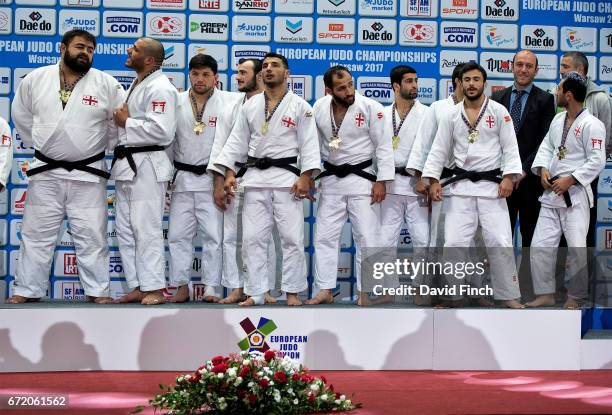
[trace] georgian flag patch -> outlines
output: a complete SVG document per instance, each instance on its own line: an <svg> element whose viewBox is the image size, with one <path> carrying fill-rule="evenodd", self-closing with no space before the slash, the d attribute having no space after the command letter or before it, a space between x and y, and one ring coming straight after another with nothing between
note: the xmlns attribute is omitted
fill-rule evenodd
<svg viewBox="0 0 612 415"><path fill-rule="evenodd" d="M159 114L164 114L165 112L166 102L164 101L153 101L152 104L152 111Z"/></svg>
<svg viewBox="0 0 612 415"><path fill-rule="evenodd" d="M83 95L82 100L83 105L98 107L98 100L96 96L87 95Z"/></svg>

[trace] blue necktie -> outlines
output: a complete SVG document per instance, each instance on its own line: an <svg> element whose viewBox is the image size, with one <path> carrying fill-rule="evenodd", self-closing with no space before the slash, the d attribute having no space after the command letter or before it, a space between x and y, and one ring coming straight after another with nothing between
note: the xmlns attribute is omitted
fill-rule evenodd
<svg viewBox="0 0 612 415"><path fill-rule="evenodd" d="M511 119L512 118L515 131L515 134L517 134L519 129L519 125L521 118L521 99L525 91L519 90L512 91L517 95L510 110Z"/></svg>

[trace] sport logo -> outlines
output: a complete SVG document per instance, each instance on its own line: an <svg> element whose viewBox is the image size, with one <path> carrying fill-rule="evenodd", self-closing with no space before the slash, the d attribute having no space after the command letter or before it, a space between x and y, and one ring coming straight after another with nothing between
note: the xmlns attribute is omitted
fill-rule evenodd
<svg viewBox="0 0 612 415"><path fill-rule="evenodd" d="M506 73L510 73L512 72L511 68L512 62L511 60L502 60L490 58L486 60L487 64L487 69L492 72Z"/></svg>
<svg viewBox="0 0 612 415"><path fill-rule="evenodd" d="M165 49L165 60L168 60L174 56L175 47L173 45Z"/></svg>
<svg viewBox="0 0 612 415"><path fill-rule="evenodd" d="M500 8L505 6L506 4L505 0L495 0L494 3L495 6Z"/></svg>
<svg viewBox="0 0 612 415"><path fill-rule="evenodd" d="M32 12L29 16L29 18L33 21L37 22L38 21L42 18L42 16L39 12L35 11L36 12Z"/></svg>
<svg viewBox="0 0 612 415"><path fill-rule="evenodd" d="M539 29L534 30L533 34L537 37L540 38L543 36L544 36L545 32L542 28L537 28Z"/></svg>
<svg viewBox="0 0 612 415"><path fill-rule="evenodd" d="M337 31L339 32L344 31L344 24L336 24L330 23L328 26L328 30L331 31Z"/></svg>
<svg viewBox="0 0 612 415"><path fill-rule="evenodd" d="M220 4L220 0L199 0L199 9L218 10L220 10L221 6Z"/></svg>
<svg viewBox="0 0 612 415"><path fill-rule="evenodd" d="M182 28L182 23L180 19L176 17L162 16L157 16L152 19L150 23L150 27L154 32L162 34L168 34L179 33Z"/></svg>
<svg viewBox="0 0 612 415"><path fill-rule="evenodd" d="M580 29L568 28L564 28L565 36L565 42L567 46L572 49L579 50L589 50L594 47L594 40L585 40L584 37L585 33L580 33L578 30ZM583 29L590 30L587 28L580 28Z"/></svg>
<svg viewBox="0 0 612 415"><path fill-rule="evenodd" d="M238 343L239 350L253 352L251 351L266 352L270 347L266 341L266 337L275 330L277 329L276 324L271 320L261 317L256 328L249 318L246 318L240 322L240 325L246 333L246 337L239 342Z"/></svg>
<svg viewBox="0 0 612 415"><path fill-rule="evenodd" d="M8 16L5 12L1 11L0 12L0 30L3 30L8 28L10 20Z"/></svg>
<svg viewBox="0 0 612 415"><path fill-rule="evenodd" d="M409 16L432 16L432 11L431 0L408 0L407 5L408 3L408 7L407 14Z"/></svg>
<svg viewBox="0 0 612 415"><path fill-rule="evenodd" d="M241 1L239 0L234 3L237 10L267 10L271 4L267 1L253 0L247 0Z"/></svg>
<svg viewBox="0 0 612 415"><path fill-rule="evenodd" d="M84 95L82 99L82 101L83 105L92 106L97 106L98 104L98 102L97 97L89 95Z"/></svg>
<svg viewBox="0 0 612 415"><path fill-rule="evenodd" d="M290 33L295 34L301 31L303 27L302 28L303 23L302 20L296 21L298 22L293 22L288 19L286 19L286 28Z"/></svg>
<svg viewBox="0 0 612 415"><path fill-rule="evenodd" d="M373 30L378 32L379 31L383 29L383 24L379 22L376 22L372 24L371 27Z"/></svg>
<svg viewBox="0 0 612 415"><path fill-rule="evenodd" d="M344 0L328 0L329 2L330 3L336 7L337 7L344 3L346 1Z"/></svg>
<svg viewBox="0 0 612 415"><path fill-rule="evenodd" d="M78 275L77 261L76 254L72 253L65 253L64 256L64 273L67 275Z"/></svg>
<svg viewBox="0 0 612 415"><path fill-rule="evenodd" d="M434 35L434 31L432 27L428 25L418 24L411 24L406 26L404 30L404 34L406 37L408 39L416 41L427 41L433 39Z"/></svg>
<svg viewBox="0 0 612 415"><path fill-rule="evenodd" d="M608 34L606 37L607 41L607 45L610 47L612 47L612 34Z"/></svg>
<svg viewBox="0 0 612 415"><path fill-rule="evenodd" d="M450 27L444 27L443 29L445 40L446 42L455 43L473 43L475 40L476 30L475 28L459 26L452 26Z"/></svg>
<svg viewBox="0 0 612 415"><path fill-rule="evenodd" d="M452 0L452 6L455 7L467 7L467 0Z"/></svg>

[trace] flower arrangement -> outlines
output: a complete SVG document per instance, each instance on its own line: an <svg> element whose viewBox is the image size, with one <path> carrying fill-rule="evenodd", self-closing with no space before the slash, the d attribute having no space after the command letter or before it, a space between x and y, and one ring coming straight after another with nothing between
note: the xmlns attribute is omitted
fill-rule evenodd
<svg viewBox="0 0 612 415"><path fill-rule="evenodd" d="M279 415L350 411L360 406L334 390L333 385L327 383L325 377L316 378L310 374L307 368L286 356L282 357L272 350L264 352L244 352L231 354L227 357L221 356L214 357L192 373L179 376L174 387L159 385L164 392L158 395L149 402L151 406L173 415L215 413L232 414L275 414ZM134 412L142 411L142 406Z"/></svg>

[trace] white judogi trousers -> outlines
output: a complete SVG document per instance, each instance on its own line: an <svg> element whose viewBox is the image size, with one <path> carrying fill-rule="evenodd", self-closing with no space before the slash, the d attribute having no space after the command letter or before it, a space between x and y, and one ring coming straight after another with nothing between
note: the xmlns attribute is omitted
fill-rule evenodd
<svg viewBox="0 0 612 415"><path fill-rule="evenodd" d="M30 298L40 298L45 296L47 290L51 265L60 227L66 214L68 218L76 252L77 265L82 286L86 295L97 297L110 296L110 287L107 230L106 180L102 180L98 183L69 180L31 180L28 185L27 198L21 231L21 240L19 256L16 269L14 294Z"/></svg>
<svg viewBox="0 0 612 415"><path fill-rule="evenodd" d="M520 298L520 292L515 261L512 248L512 234L506 199L500 198L472 197L468 196L446 196L443 205L443 213L445 217L445 248L459 248L466 252L452 252L452 257L465 256L469 247L474 245L474 239L479 223L489 259L494 298L498 300L508 300ZM451 275L447 277L449 286L462 284L462 281ZM464 258L468 261L479 260L481 258ZM458 299L462 296L454 296L450 299ZM447 249L443 255L447 258Z"/></svg>
<svg viewBox="0 0 612 415"><path fill-rule="evenodd" d="M568 295L577 298L587 298L588 275L586 241L586 237L589 226L590 211L588 198L586 192L580 192L578 204L575 196L573 199L574 205L568 208L555 208L542 204L531 245L530 257L534 291L536 295L555 294L555 268L559 243L562 235L566 238L568 249L567 261L565 269L565 280L568 285Z"/></svg>
<svg viewBox="0 0 612 415"><path fill-rule="evenodd" d="M179 286L186 285L190 282L193 257L193 241L197 231L202 241L202 283L207 286L220 287L223 263L222 259L223 251L223 212L215 206L211 189L206 191L196 191L174 192L171 199L168 237L170 260L170 276L169 281L172 286Z"/></svg>
<svg viewBox="0 0 612 415"><path fill-rule="evenodd" d="M316 287L320 289L334 289L337 283L339 242L342 229L348 217L351 221L356 253L354 274L356 279L357 289L361 292L361 276L362 248L369 248L380 247L380 242L377 234L380 230L381 218L381 209L379 203L371 204L371 195L363 195L320 194L315 227L315 260L314 275Z"/></svg>
<svg viewBox="0 0 612 415"><path fill-rule="evenodd" d="M270 289L269 278L268 254L272 243L272 234L275 223L280 236L282 252L282 275L281 290L287 293L298 293L307 289L307 272L304 248L304 221L302 200L295 200L289 188L246 188L244 195L244 202L242 215L243 233L243 257L246 268L246 277L244 286L245 294L253 296L263 295Z"/></svg>
<svg viewBox="0 0 612 415"><path fill-rule="evenodd" d="M244 282L246 275L243 257L243 246L242 242L243 234L243 229L242 214L244 202L244 192L236 192L235 197L229 205L223 215L223 275L221 284L228 289L241 288L244 286ZM278 270L282 270L282 254L277 255L276 245L280 247L280 239L275 225L268 249L267 266L268 286L269 290L275 289Z"/></svg>
<svg viewBox="0 0 612 415"><path fill-rule="evenodd" d="M116 232L126 280L129 289L133 289L139 286L141 291L151 291L166 288L165 271L165 255L162 225L167 182L158 182L151 162L146 158L138 168L138 172L132 181L116 180Z"/></svg>

